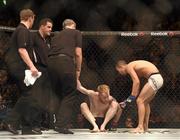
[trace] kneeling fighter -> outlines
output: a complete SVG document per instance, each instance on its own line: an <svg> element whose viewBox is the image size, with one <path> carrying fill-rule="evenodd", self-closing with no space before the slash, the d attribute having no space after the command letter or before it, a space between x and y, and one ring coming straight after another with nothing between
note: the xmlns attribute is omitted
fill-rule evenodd
<svg viewBox="0 0 180 140"><path fill-rule="evenodd" d="M109 86L105 85L106 84L97 86L97 91L87 89L82 86L79 80L77 82L77 89L84 94L85 94L88 96L90 105L88 107L88 103L84 102L81 105L81 111L84 116L89 122L93 127L92 130L92 132L97 132L102 131L100 132L106 131L106 126L112 127L109 125L117 126L118 122L122 112L122 110L120 107L120 106L116 100L111 96L110 95L110 91ZM111 119L112 121L110 125L110 123Z"/></svg>

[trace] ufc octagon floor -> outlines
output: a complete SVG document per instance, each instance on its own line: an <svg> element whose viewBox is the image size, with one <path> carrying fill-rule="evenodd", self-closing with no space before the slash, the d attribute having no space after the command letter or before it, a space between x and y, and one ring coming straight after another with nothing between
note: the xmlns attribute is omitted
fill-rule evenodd
<svg viewBox="0 0 180 140"><path fill-rule="evenodd" d="M73 129L71 130L75 133L72 135L70 135L60 134L52 130L47 131L43 131L43 134L41 135L14 135L8 132L4 131L0 131L0 140L43 140L55 140L53 139L62 140L180 140L180 129L150 129L150 132L148 132L141 134L136 134L130 133L130 129L119 129L116 131L97 133L90 133L90 131L86 129Z"/></svg>

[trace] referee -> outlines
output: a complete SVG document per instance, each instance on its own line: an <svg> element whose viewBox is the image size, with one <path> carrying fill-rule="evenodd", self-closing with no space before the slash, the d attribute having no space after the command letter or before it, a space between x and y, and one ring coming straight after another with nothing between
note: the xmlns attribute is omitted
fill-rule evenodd
<svg viewBox="0 0 180 140"><path fill-rule="evenodd" d="M73 20L69 19L65 19L63 23L63 30L56 34L52 40L52 47L49 54L48 65L50 75L54 89L54 90L58 97L60 102L60 106L57 107L58 109L56 116L55 131L65 134L73 134L73 132L69 130L68 131L67 125L71 123L73 114L74 114L74 107L77 100L76 97L77 96L76 89L76 82L77 78L79 78L81 70L82 56L82 36L80 31L76 29L76 24Z"/></svg>

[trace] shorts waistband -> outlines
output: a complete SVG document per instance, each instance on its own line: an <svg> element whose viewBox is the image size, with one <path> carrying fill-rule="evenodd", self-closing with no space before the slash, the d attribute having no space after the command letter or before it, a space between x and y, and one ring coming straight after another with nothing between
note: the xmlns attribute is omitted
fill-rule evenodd
<svg viewBox="0 0 180 140"><path fill-rule="evenodd" d="M152 76L153 75L160 74L160 72L153 72L155 73L151 73L148 78Z"/></svg>

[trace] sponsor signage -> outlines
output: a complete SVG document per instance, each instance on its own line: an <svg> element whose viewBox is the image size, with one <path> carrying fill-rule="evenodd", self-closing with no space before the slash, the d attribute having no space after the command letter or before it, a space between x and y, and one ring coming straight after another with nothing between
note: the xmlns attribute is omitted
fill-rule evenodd
<svg viewBox="0 0 180 140"><path fill-rule="evenodd" d="M168 32L150 32L150 35L153 36L168 36Z"/></svg>
<svg viewBox="0 0 180 140"><path fill-rule="evenodd" d="M121 36L138 36L138 33L136 32L123 32L122 31Z"/></svg>

